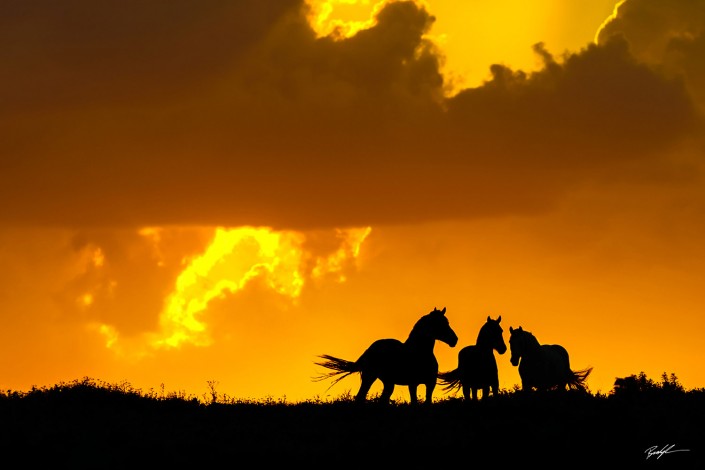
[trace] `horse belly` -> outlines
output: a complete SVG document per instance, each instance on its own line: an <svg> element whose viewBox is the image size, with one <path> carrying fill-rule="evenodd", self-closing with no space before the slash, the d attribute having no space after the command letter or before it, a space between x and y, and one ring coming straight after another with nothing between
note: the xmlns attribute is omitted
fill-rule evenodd
<svg viewBox="0 0 705 470"><path fill-rule="evenodd" d="M363 354L358 361L363 369L363 373L372 374L383 382L393 383L397 385L413 385L435 383L438 371L438 363L434 356L409 354L402 343L394 339L382 339L374 342Z"/></svg>
<svg viewBox="0 0 705 470"><path fill-rule="evenodd" d="M387 381L392 382L397 385L414 385L435 383L437 379L438 369L438 364L434 356L426 358L411 357L407 354L402 354L399 358L398 362L389 365L387 369L381 373L380 378L383 382Z"/></svg>
<svg viewBox="0 0 705 470"><path fill-rule="evenodd" d="M559 386L565 386L570 380L571 371L570 370L568 353L561 345L544 345L543 350L544 354L545 370L544 370L546 386L548 388Z"/></svg>
<svg viewBox="0 0 705 470"><path fill-rule="evenodd" d="M525 357L521 359L518 370L524 388L529 388L533 387L545 389L545 388L549 388L547 376L545 368L542 364L538 364L529 360L528 362Z"/></svg>
<svg viewBox="0 0 705 470"><path fill-rule="evenodd" d="M548 389L565 384L565 375L562 369L562 362L557 360L550 354L544 354L531 360L527 360L524 357L519 367L519 373L524 385L528 387L535 387L539 389Z"/></svg>
<svg viewBox="0 0 705 470"><path fill-rule="evenodd" d="M493 354L483 354L481 350L465 348L465 351L461 351L462 355L459 358L459 368L461 371L461 380L463 384L475 388L481 388L498 384L498 371L495 358Z"/></svg>

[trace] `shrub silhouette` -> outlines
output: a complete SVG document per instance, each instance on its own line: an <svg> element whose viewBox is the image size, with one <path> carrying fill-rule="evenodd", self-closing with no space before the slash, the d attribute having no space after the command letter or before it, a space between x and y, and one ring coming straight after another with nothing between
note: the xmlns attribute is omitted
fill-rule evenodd
<svg viewBox="0 0 705 470"><path fill-rule="evenodd" d="M625 377L618 377L614 382L614 388L611 393L616 396L633 396L646 393L683 393L685 390L674 373L669 375L664 372L661 376L661 383L656 382L646 376L643 371L636 375L632 375Z"/></svg>

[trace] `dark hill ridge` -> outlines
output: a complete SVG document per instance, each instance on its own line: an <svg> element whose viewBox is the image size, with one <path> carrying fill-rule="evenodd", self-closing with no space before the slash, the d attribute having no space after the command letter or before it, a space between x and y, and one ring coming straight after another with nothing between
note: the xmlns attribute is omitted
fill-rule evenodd
<svg viewBox="0 0 705 470"><path fill-rule="evenodd" d="M227 400L214 393L208 403L185 395L142 394L125 386L105 386L88 379L23 393L11 392L0 393L0 450L5 461L17 461L17 465L68 468L145 468L151 464L157 468L226 468L302 464L315 468L352 467L377 469L381 462L421 464L427 462L433 466L471 468L482 463L506 468L509 464L537 464L554 468L584 467L590 464L613 468L622 465L632 468L644 465L666 468L705 468L705 389L682 390L674 376L657 384L641 374L617 385L610 395L573 392L524 393L513 389L474 404L453 397L430 404L393 403L387 407L376 403L356 404L349 396L333 401L314 400L302 402Z"/></svg>

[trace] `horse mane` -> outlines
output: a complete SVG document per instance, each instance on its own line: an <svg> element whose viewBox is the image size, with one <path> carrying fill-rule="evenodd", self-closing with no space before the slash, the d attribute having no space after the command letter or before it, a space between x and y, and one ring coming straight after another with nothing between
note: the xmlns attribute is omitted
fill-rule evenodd
<svg viewBox="0 0 705 470"><path fill-rule="evenodd" d="M521 330L523 334L527 336L531 344L537 346L541 346L541 344L533 333L529 331L525 330Z"/></svg>
<svg viewBox="0 0 705 470"><path fill-rule="evenodd" d="M475 345L481 344L484 337L492 333L492 328L498 328L501 333L502 329L500 325L499 327L498 320L493 320L488 317L487 321L483 324L478 333ZM501 320L501 315L498 319Z"/></svg>
<svg viewBox="0 0 705 470"><path fill-rule="evenodd" d="M426 320L426 316L424 316L417 320L416 322L409 333L407 340L414 337L418 336L418 335L421 330L421 328Z"/></svg>
<svg viewBox="0 0 705 470"><path fill-rule="evenodd" d="M484 335L488 334L489 329L491 326L490 322L485 322L481 328L480 329L477 336L476 343L474 344L479 344L483 338Z"/></svg>
<svg viewBox="0 0 705 470"><path fill-rule="evenodd" d="M407 340L420 337L423 333L428 324L431 320L430 316L434 313L432 312L429 314L425 315L418 319L412 328L408 335Z"/></svg>
<svg viewBox="0 0 705 470"><path fill-rule="evenodd" d="M422 338L426 338L430 336L424 331L428 328L429 323L433 320L433 315L441 315L444 313L442 311L436 309L428 314L418 319L412 328L404 344L409 344L410 340L416 340Z"/></svg>

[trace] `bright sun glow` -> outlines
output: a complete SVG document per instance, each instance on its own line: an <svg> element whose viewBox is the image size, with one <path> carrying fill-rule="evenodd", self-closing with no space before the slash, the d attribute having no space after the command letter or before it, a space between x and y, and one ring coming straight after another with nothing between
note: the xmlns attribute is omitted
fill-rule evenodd
<svg viewBox="0 0 705 470"><path fill-rule="evenodd" d="M173 292L166 298L164 310L160 314L161 335L151 343L155 347L178 347L185 343L207 347L211 342L205 313L209 303L214 299L238 292L255 278L261 279L272 291L295 302L300 295L307 276L318 279L333 273L337 282L345 282L343 268L348 261L358 258L362 244L371 231L371 227L342 229L336 231L339 248L326 256L314 256L304 249L305 234L291 231L277 231L267 228L241 227L243 228L217 228L212 241L201 255L184 261L185 267L178 277ZM156 240L157 229L150 229L139 232L144 236ZM116 333L111 330L100 330L109 334L110 344L115 344ZM312 266L307 274L305 266Z"/></svg>
<svg viewBox="0 0 705 470"><path fill-rule="evenodd" d="M205 333L206 325L200 315L207 307L210 301L225 294L239 291L254 277L263 276L268 286L279 293L294 298L299 296L304 281L299 270L302 253L299 247L302 242L300 235L288 232L274 232L266 228L247 228L232 229L218 228L211 244L201 256L191 260L176 281L175 289L166 301L166 306L161 315L161 323L166 337L157 341L156 346L178 346L185 341L200 345L208 345L210 341Z"/></svg>
<svg viewBox="0 0 705 470"><path fill-rule="evenodd" d="M373 26L376 13L383 7L387 0L308 0L310 10L309 21L312 27L320 37L330 35L337 38L351 37L360 30L369 28Z"/></svg>

